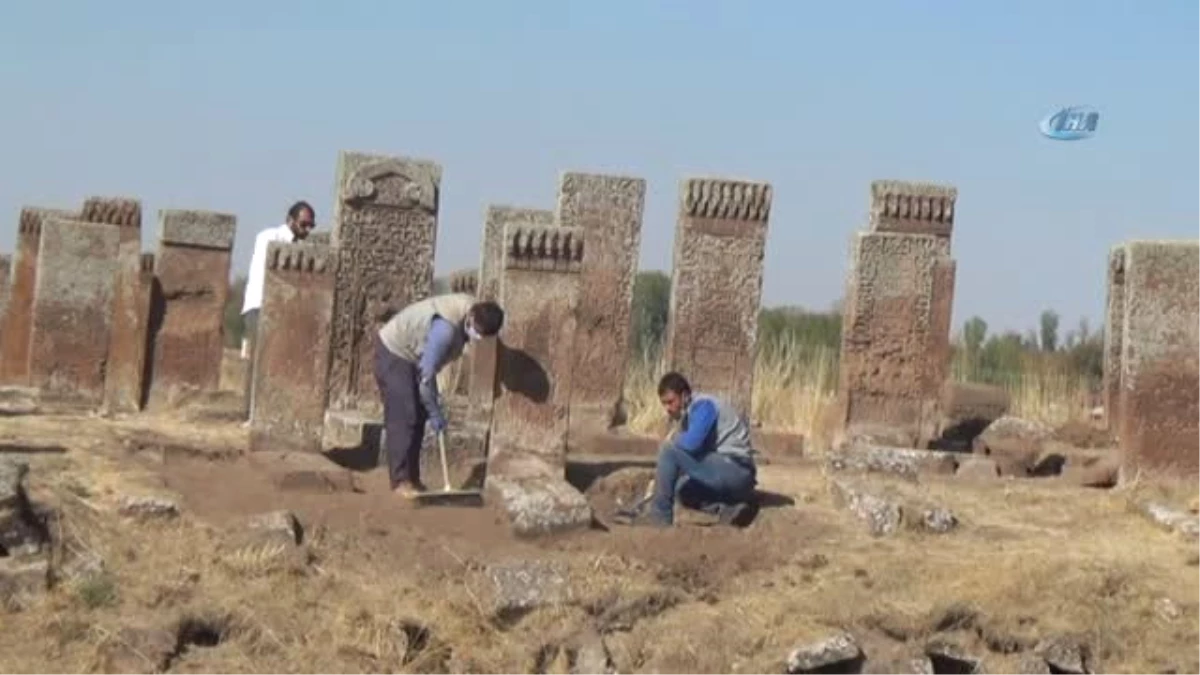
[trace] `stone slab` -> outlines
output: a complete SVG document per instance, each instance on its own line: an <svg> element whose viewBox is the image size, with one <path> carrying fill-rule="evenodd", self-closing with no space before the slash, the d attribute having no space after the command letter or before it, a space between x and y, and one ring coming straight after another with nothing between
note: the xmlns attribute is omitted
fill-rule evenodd
<svg viewBox="0 0 1200 675"><path fill-rule="evenodd" d="M161 210L160 215L159 239L162 244L178 246L190 246L226 250L232 250L236 229L236 217L231 214L207 211L187 210Z"/></svg>
<svg viewBox="0 0 1200 675"><path fill-rule="evenodd" d="M442 168L431 161L343 151L339 156L335 193L333 247L339 254L333 320L328 402L332 409L380 412L381 404L373 373L374 338L379 327L396 312L431 293Z"/></svg>
<svg viewBox="0 0 1200 675"><path fill-rule="evenodd" d="M142 219L142 208L139 200L127 197L88 197L81 210L81 221L118 226L120 236L118 268L114 299L112 333L109 346L103 406L106 412L127 413L139 411L143 401L143 389L147 348L146 331L149 315L149 297L142 287L141 223Z"/></svg>
<svg viewBox="0 0 1200 675"><path fill-rule="evenodd" d="M561 474L565 470L568 430L568 413L573 381L577 381L573 354L581 264L584 257L584 233L579 228L510 226L506 232L507 248L500 303L506 308L505 326L500 333L497 358L501 394L494 403L488 476L508 474L512 460L533 457Z"/></svg>
<svg viewBox="0 0 1200 675"><path fill-rule="evenodd" d="M763 277L763 259L773 192L770 184L721 178L690 178L682 183L674 248L670 306L665 355L670 368L687 376L694 390L722 396L749 418L751 411L757 327Z"/></svg>
<svg viewBox="0 0 1200 675"><path fill-rule="evenodd" d="M102 402L105 384L105 370L111 333L113 301L116 289L121 232L117 226L48 217L42 224L38 256L38 269L34 291L30 354L30 383L41 390L41 397L97 405Z"/></svg>
<svg viewBox="0 0 1200 675"><path fill-rule="evenodd" d="M852 436L860 426L889 427L906 437L905 445L924 448L937 435L939 399L949 366L949 305L952 301L954 263L949 257L949 240L938 236L878 232L854 234L844 310L839 379L838 414L842 434Z"/></svg>
<svg viewBox="0 0 1200 675"><path fill-rule="evenodd" d="M21 209L8 289L8 300L4 309L3 330L0 334L0 384L22 386L29 385L29 364L34 292L38 266L38 255L43 221L48 217L67 219L78 218L78 213L65 210L30 207Z"/></svg>
<svg viewBox="0 0 1200 675"><path fill-rule="evenodd" d="M637 270L646 187L646 180L627 176L566 172L560 176L556 217L557 226L580 229L588 238L588 252L582 263L579 301L574 350L575 376L571 396L569 425L574 430L604 430L623 419L623 387L629 354L633 284Z"/></svg>
<svg viewBox="0 0 1200 675"><path fill-rule="evenodd" d="M152 376L149 388L149 405L170 405L187 393L216 391L219 386L224 346L224 310L229 291L231 249L184 245L161 239L155 259L155 287L152 295L149 332L152 346L150 355ZM194 223L203 216L203 212L159 211L161 231L181 230L184 226L179 224L168 227L167 223ZM226 218L221 214L208 214L214 221ZM181 220L179 213L191 214Z"/></svg>
<svg viewBox="0 0 1200 675"><path fill-rule="evenodd" d="M263 306L261 310L253 376L254 404L251 414L252 451L280 445L320 451L325 430L329 346L335 290L337 253L330 247L298 243L271 242L267 251Z"/></svg>
<svg viewBox="0 0 1200 675"><path fill-rule="evenodd" d="M1200 469L1200 272L1200 242L1194 241L1133 241L1126 243L1123 267L1125 292L1121 343L1119 424L1117 435L1123 455L1121 480L1131 479L1139 472L1193 477Z"/></svg>

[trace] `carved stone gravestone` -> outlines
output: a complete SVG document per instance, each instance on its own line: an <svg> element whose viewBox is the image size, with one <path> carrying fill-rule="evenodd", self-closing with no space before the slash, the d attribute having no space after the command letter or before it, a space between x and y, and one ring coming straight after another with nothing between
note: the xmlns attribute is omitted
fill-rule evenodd
<svg viewBox="0 0 1200 675"><path fill-rule="evenodd" d="M579 229L587 233L589 245L582 267L575 351L575 386L572 391L570 423L573 434L580 437L605 431L623 418L623 388L629 355L632 292L638 261L646 184L643 179L621 176L566 172L560 178L556 219L558 226Z"/></svg>
<svg viewBox="0 0 1200 675"><path fill-rule="evenodd" d="M263 302L260 320L260 337L256 343L255 394L256 400L251 419L251 450L300 449L310 451L320 451L326 402L329 351L336 276L336 252L330 247L299 243L272 242L268 247Z"/></svg>
<svg viewBox="0 0 1200 675"><path fill-rule="evenodd" d="M120 228L115 225L92 223L48 217L41 223L36 284L34 288L30 353L30 384L39 389L44 398L92 406L102 403L119 262Z"/></svg>
<svg viewBox="0 0 1200 675"><path fill-rule="evenodd" d="M379 327L396 312L415 301L428 296L432 288L441 174L441 166L431 162L405 158L342 152L339 159L332 242L339 256L334 306L328 403L333 410L358 410L377 415L382 411L373 373L374 340Z"/></svg>
<svg viewBox="0 0 1200 675"><path fill-rule="evenodd" d="M160 292L155 294L151 315L153 346L150 403L171 403L179 395L189 391L213 391L218 388L223 350L223 328L225 304L228 296L232 246L236 228L236 219L233 215L206 211L164 210L160 212L160 232L155 274Z"/></svg>
<svg viewBox="0 0 1200 675"><path fill-rule="evenodd" d="M29 363L34 291L36 280L41 232L44 219L50 217L68 219L77 218L78 214L67 210L26 207L21 210L14 254L12 258L8 296L3 323L4 329L0 336L0 384L15 385L29 385Z"/></svg>
<svg viewBox="0 0 1200 675"><path fill-rule="evenodd" d="M769 184L716 178L692 178L682 183L674 251L670 306L665 355L669 366L687 377L694 390L722 396L747 416L751 414L756 336L763 275L763 259L773 192Z"/></svg>

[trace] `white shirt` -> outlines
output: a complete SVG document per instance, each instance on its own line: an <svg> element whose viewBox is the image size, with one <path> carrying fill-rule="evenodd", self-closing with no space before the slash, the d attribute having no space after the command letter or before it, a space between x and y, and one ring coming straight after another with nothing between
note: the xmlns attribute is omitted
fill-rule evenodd
<svg viewBox="0 0 1200 675"><path fill-rule="evenodd" d="M263 297L267 249L270 242L279 241L291 243L297 240L289 226L285 224L264 230L256 236L245 289L242 314L254 310L261 309Z"/></svg>

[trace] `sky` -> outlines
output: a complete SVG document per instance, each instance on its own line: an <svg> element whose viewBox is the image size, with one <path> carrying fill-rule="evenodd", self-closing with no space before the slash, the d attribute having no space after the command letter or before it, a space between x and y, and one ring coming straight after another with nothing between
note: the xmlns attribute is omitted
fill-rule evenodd
<svg viewBox="0 0 1200 675"><path fill-rule="evenodd" d="M1198 4L1193 1L823 2L679 0L280 1L10 0L0 6L0 251L11 251L22 205L77 208L89 194L142 199L144 251L156 248L160 208L208 209L238 216L233 272L245 271L256 231L280 224L294 199L314 203L319 229L331 228L334 174L340 149L430 159L443 166L436 273L477 266L484 212L489 203L553 208L561 171L632 174L648 181L639 266L669 272L680 181L691 174L766 180L775 189L765 259L764 304L826 309L842 296L851 235L865 227L872 179L923 180L957 185L955 326L978 314L995 330L1035 328L1041 310L1055 309L1068 329L1082 317L1098 327L1103 319L1107 250L1125 239L1200 237L1200 73L1198 69ZM1064 105L1093 105L1101 114L1097 135L1082 141L1054 141L1039 135L1038 121Z"/></svg>

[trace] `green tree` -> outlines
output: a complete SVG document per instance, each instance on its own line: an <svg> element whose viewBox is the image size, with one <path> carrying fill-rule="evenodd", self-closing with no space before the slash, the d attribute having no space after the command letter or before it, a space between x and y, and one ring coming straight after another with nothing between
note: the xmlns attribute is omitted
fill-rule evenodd
<svg viewBox="0 0 1200 675"><path fill-rule="evenodd" d="M653 357L661 352L669 315L671 281L668 275L660 271L642 271L636 275L633 288L631 314L631 345L637 355L650 353Z"/></svg>
<svg viewBox="0 0 1200 675"><path fill-rule="evenodd" d="M979 353L987 337L988 323L980 317L974 316L964 324L962 332L964 346L969 355L973 356Z"/></svg>
<svg viewBox="0 0 1200 675"><path fill-rule="evenodd" d="M230 284L229 292L224 310L224 338L226 346L232 348L240 347L241 341L244 334L244 328L241 315L241 309L243 305L245 288L247 281L246 276L238 275Z"/></svg>
<svg viewBox="0 0 1200 675"><path fill-rule="evenodd" d="M1044 310L1040 317L1040 342L1042 351L1048 352L1052 352L1056 351L1058 344L1059 315L1052 310Z"/></svg>

